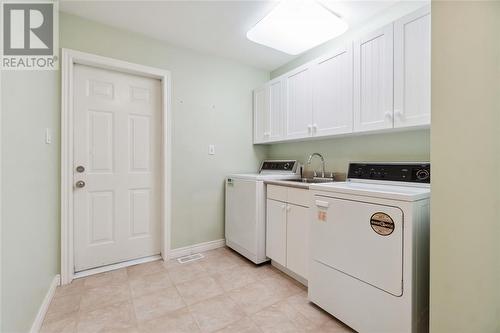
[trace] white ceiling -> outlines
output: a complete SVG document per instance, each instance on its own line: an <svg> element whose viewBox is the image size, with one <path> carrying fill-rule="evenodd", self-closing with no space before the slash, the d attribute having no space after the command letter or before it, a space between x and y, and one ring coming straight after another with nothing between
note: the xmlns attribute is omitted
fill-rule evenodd
<svg viewBox="0 0 500 333"><path fill-rule="evenodd" d="M150 1L127 1L61 1L59 10L119 28L143 34L153 38L208 54L215 55L235 60L262 69L273 70L295 58L282 52L252 42L246 39L246 32L269 12L278 3L274 1ZM321 2L342 16L349 24L350 28L355 27L372 16L395 4L396 0L378 1L349 1L321 0Z"/></svg>

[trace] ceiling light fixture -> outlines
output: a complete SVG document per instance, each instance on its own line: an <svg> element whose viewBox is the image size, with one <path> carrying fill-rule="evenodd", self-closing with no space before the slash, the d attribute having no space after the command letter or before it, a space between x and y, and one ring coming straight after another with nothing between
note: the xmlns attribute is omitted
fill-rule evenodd
<svg viewBox="0 0 500 333"><path fill-rule="evenodd" d="M336 14L317 1L309 0L283 0L266 16L247 32L247 38L252 41L281 51L292 55L296 55L323 43L331 39L344 33L348 27L347 23Z"/></svg>

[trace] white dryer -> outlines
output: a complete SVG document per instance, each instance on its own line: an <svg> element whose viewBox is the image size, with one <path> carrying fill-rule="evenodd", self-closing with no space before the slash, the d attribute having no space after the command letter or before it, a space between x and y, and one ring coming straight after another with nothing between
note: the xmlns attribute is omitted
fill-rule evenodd
<svg viewBox="0 0 500 333"><path fill-rule="evenodd" d="M266 222L265 218L266 206L266 187L264 183L265 180L287 180L300 178L299 163L295 160L266 160L261 165L259 172L254 174L236 174L228 176L226 180L225 215L225 231L226 245L233 249L257 264L267 261L265 244L266 236Z"/></svg>
<svg viewBox="0 0 500 333"><path fill-rule="evenodd" d="M347 182L311 185L313 192L311 235L311 257L309 271L309 299L351 327L359 332L382 333L428 332L429 276L429 210L430 188L430 165L426 163L350 163Z"/></svg>

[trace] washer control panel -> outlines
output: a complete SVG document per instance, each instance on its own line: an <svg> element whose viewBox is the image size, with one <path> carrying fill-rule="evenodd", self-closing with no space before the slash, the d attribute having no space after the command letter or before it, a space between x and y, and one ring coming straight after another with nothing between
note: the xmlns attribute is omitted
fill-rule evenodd
<svg viewBox="0 0 500 333"><path fill-rule="evenodd" d="M297 169L298 162L295 160L267 160L262 163L260 170L260 173L295 173Z"/></svg>
<svg viewBox="0 0 500 333"><path fill-rule="evenodd" d="M389 163L385 164L381 163L349 163L348 179L361 179L378 180L403 182L422 183L430 183L430 163Z"/></svg>

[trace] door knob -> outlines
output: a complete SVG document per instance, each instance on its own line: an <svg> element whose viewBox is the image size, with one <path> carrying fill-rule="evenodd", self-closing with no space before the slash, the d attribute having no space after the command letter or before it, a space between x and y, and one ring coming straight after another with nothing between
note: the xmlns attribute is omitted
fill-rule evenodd
<svg viewBox="0 0 500 333"><path fill-rule="evenodd" d="M84 185L86 185L84 181L80 180L81 181L77 181L75 185L77 188L82 188L86 186Z"/></svg>

